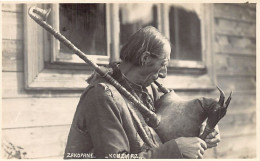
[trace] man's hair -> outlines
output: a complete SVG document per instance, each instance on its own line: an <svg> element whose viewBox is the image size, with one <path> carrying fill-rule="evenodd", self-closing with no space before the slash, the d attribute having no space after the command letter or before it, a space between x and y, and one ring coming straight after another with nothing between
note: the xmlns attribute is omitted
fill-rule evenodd
<svg viewBox="0 0 260 161"><path fill-rule="evenodd" d="M136 65L140 66L142 62L141 61L141 57L144 52L149 52L152 56L161 57L160 53L166 44L170 45L170 41L158 31L155 27L149 26L142 28L130 37L126 44L124 44L121 50L120 55L120 59L125 62L129 62Z"/></svg>

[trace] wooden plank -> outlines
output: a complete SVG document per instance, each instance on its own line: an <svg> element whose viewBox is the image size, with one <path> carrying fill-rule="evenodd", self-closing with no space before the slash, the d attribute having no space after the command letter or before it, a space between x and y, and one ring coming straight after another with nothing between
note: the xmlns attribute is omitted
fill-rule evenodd
<svg viewBox="0 0 260 161"><path fill-rule="evenodd" d="M51 70L45 69L40 72L40 74L38 74L36 79L30 84L30 88L41 89L45 88L54 89L74 89L72 88L79 89L84 89L87 85L86 79L89 77L92 72L93 71L77 71L59 70Z"/></svg>
<svg viewBox="0 0 260 161"><path fill-rule="evenodd" d="M248 135L254 133L256 133L256 115L255 111L252 111L240 113L231 113L228 111L225 117L218 123L222 138L223 137L228 137L242 135Z"/></svg>
<svg viewBox="0 0 260 161"><path fill-rule="evenodd" d="M214 6L214 16L220 18L224 18L234 20L242 21L255 22L256 20L256 10L254 10L251 8L247 6L242 6L231 4L215 3Z"/></svg>
<svg viewBox="0 0 260 161"><path fill-rule="evenodd" d="M35 91L29 90L25 90L24 83L24 73L22 72L3 72L2 75L2 98L12 98L31 97L37 97L35 98L42 97L79 97L81 94L83 90L38 90L33 90Z"/></svg>
<svg viewBox="0 0 260 161"><path fill-rule="evenodd" d="M3 134L2 139L6 139L7 140L16 146L18 146L22 147L27 154L26 156L28 159L33 158L48 158L54 156L62 156L64 153L66 143L69 130L70 126L57 126L53 127L44 127L30 128L26 128L7 130L2 130Z"/></svg>
<svg viewBox="0 0 260 161"><path fill-rule="evenodd" d="M255 76L256 74L256 57L254 56L248 56L230 55L216 54L215 57L215 64L217 64L215 68L218 75L226 75L233 76L237 75L242 76Z"/></svg>
<svg viewBox="0 0 260 161"><path fill-rule="evenodd" d="M214 48L214 52L219 53L228 53L246 55L256 55L256 39L254 38L238 37L232 36L220 35L216 34L215 37Z"/></svg>
<svg viewBox="0 0 260 161"><path fill-rule="evenodd" d="M167 77L164 79L160 80L162 84L164 84L165 87L173 89L177 91L180 90L206 90L214 88L212 80L209 75L206 74L202 75L180 74L172 73L168 73Z"/></svg>
<svg viewBox="0 0 260 161"><path fill-rule="evenodd" d="M19 40L2 40L2 71L17 71L22 72L24 68L23 63L23 42Z"/></svg>
<svg viewBox="0 0 260 161"><path fill-rule="evenodd" d="M72 98L65 97L61 98L32 98L2 99L2 111L3 115L2 124L2 128L19 128L26 127L43 126L66 125L71 124L74 114L79 100L79 97Z"/></svg>
<svg viewBox="0 0 260 161"><path fill-rule="evenodd" d="M256 135L254 134L250 135L234 137L222 138L222 140L219 144L217 148L217 158L220 159L236 159L240 158L241 159L245 159L256 158Z"/></svg>
<svg viewBox="0 0 260 161"><path fill-rule="evenodd" d="M12 12L16 12L20 13L23 12L23 4L15 3L2 3L2 11Z"/></svg>
<svg viewBox="0 0 260 161"><path fill-rule="evenodd" d="M7 12L2 12L2 39L17 40L22 40L23 38L23 15L19 13Z"/></svg>
<svg viewBox="0 0 260 161"><path fill-rule="evenodd" d="M24 95L26 94L24 90L23 79L23 72L3 72L2 75L2 96L3 98L10 97L16 97L18 95Z"/></svg>
<svg viewBox="0 0 260 161"><path fill-rule="evenodd" d="M236 92L235 91L232 95L232 100L229 107L231 107L227 110L230 112L238 112L255 111L256 109L256 94L236 94ZM228 93L225 94L228 95ZM227 95L226 97L228 97Z"/></svg>
<svg viewBox="0 0 260 161"><path fill-rule="evenodd" d="M230 20L219 18L215 18L215 33L218 34L234 36L238 36L243 37L243 36L253 38L257 37L256 36L256 23L248 23L237 21Z"/></svg>
<svg viewBox="0 0 260 161"><path fill-rule="evenodd" d="M2 59L3 63L2 64L2 71L19 71L19 72L23 71L23 60L18 59L15 57L7 57L3 56Z"/></svg>
<svg viewBox="0 0 260 161"><path fill-rule="evenodd" d="M217 84L224 89L226 89L228 94L228 91L232 90L233 92L240 91L256 91L256 77L254 76L217 76Z"/></svg>

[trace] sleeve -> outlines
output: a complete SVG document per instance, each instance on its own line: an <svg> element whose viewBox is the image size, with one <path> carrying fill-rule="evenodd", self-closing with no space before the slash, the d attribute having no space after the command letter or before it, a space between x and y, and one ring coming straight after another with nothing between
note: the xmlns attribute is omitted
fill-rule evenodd
<svg viewBox="0 0 260 161"><path fill-rule="evenodd" d="M124 152L129 152L129 142L126 134L124 130L122 125L122 121L120 111L114 101L113 96L109 88L104 85L99 84L90 90L83 99L82 103L84 106L84 113L86 121L86 126L91 138L93 144L93 148L94 155L98 158L105 158L109 157L109 154L116 154Z"/></svg>

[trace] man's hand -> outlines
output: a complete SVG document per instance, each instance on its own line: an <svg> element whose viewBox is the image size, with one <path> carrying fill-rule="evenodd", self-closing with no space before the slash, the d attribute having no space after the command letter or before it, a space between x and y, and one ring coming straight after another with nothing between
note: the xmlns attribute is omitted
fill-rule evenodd
<svg viewBox="0 0 260 161"><path fill-rule="evenodd" d="M197 137L182 137L175 139L175 140L179 148L181 153L182 153L184 157L192 159L203 158L203 156L204 152L207 147L207 144L201 139Z"/></svg>
<svg viewBox="0 0 260 161"><path fill-rule="evenodd" d="M214 129L214 131L207 135L206 139L205 140L205 141L207 145L207 149L208 148L216 147L220 141L221 140L220 137L218 125L216 125ZM200 134L201 136L205 128L206 124L207 123L203 123L200 129Z"/></svg>

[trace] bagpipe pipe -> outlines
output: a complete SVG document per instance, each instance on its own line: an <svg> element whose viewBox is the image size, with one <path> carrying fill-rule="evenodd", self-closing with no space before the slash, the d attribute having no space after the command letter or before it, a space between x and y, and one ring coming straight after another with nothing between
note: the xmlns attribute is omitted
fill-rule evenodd
<svg viewBox="0 0 260 161"><path fill-rule="evenodd" d="M143 116L144 118L148 118L149 121L147 123L150 127L154 128L157 133L163 142L179 137L195 136L199 137L199 129L202 123L207 119L207 123L205 129L203 133L200 137L203 139L213 130L215 126L219 121L226 114L227 108L231 100L231 93L230 95L224 104L225 98L224 94L222 90L218 88L220 92L220 97L219 102L211 98L203 98L186 101L181 99L173 92L163 87L157 82L155 80L155 83L161 91L165 93L156 103L155 106L158 107L158 111L155 113L151 111L142 103L129 92L122 86L110 75L108 71L101 68L95 63L88 58L86 54L85 54L67 39L60 33L47 23L46 20L51 10L46 10L39 8L35 7L31 7L28 11L29 16L37 23L41 26L51 34L83 60L88 64L101 76L109 83L115 87L123 96L133 103ZM139 130L142 134L142 138L149 146L155 146L151 142L146 133L142 125L139 125Z"/></svg>

